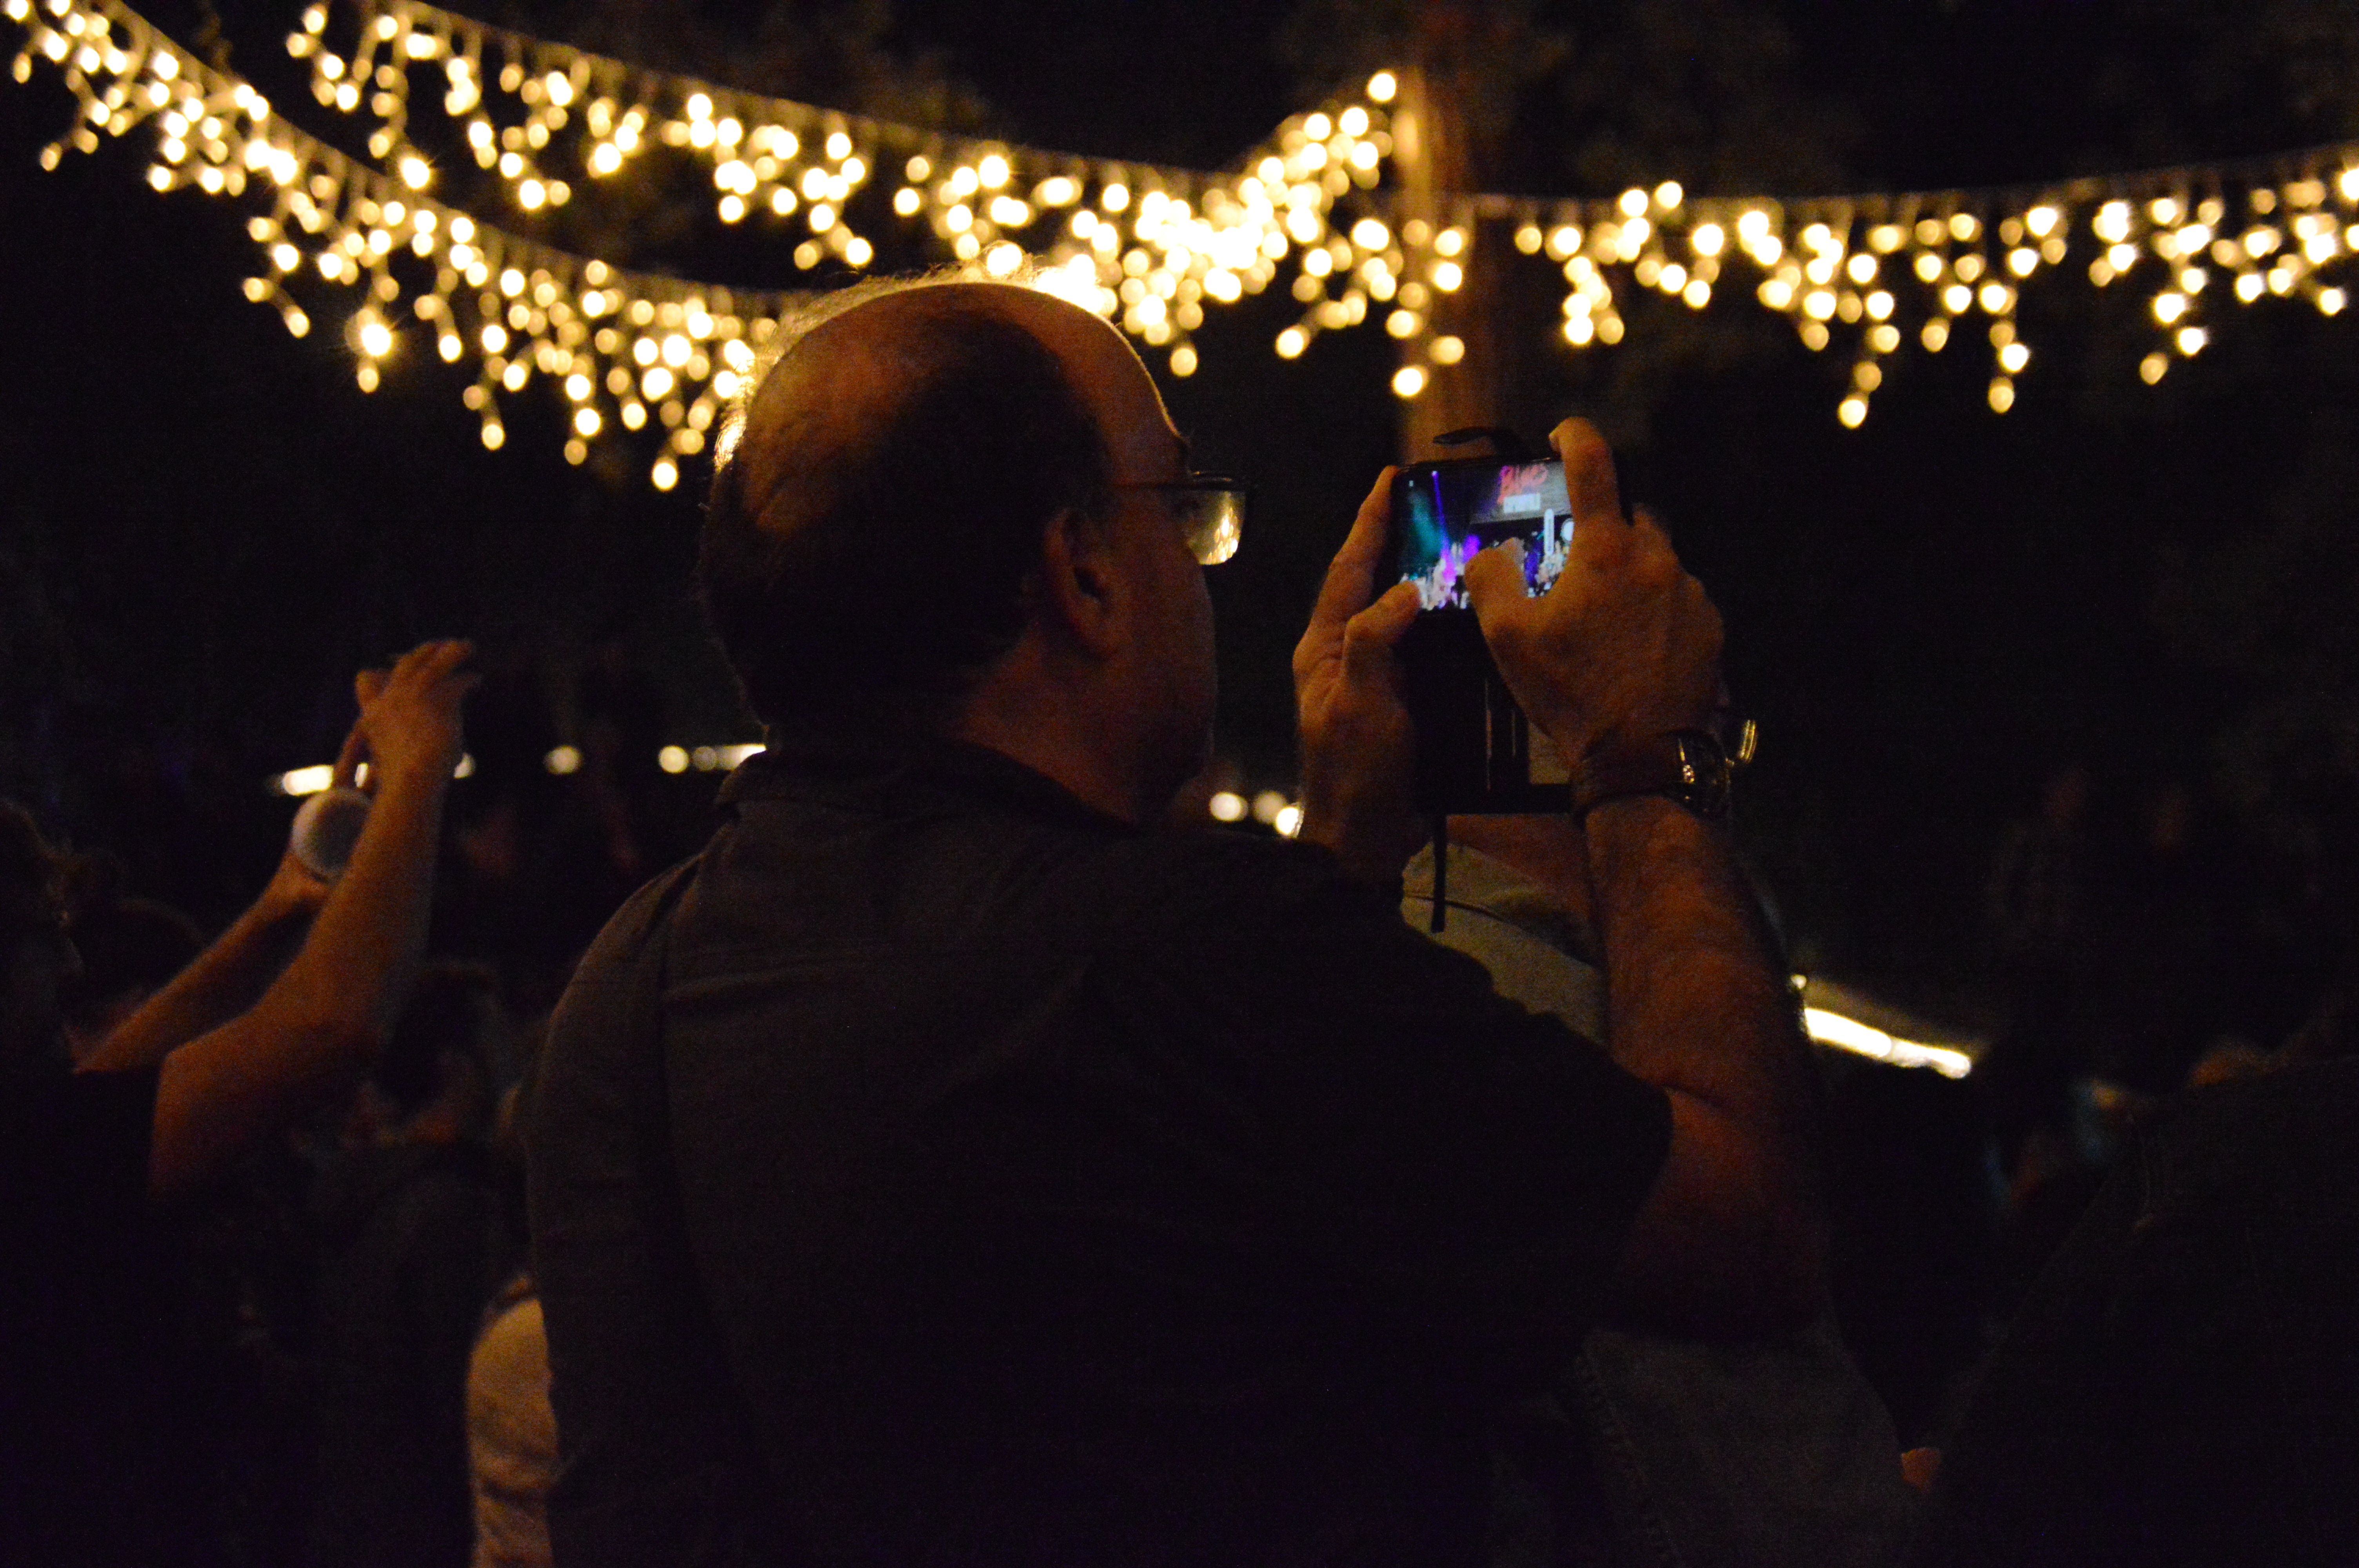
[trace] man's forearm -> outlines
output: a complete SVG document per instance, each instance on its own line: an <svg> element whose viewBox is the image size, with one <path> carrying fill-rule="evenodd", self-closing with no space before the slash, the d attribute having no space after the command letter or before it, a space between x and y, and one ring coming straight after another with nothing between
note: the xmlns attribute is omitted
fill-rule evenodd
<svg viewBox="0 0 2359 1568"><path fill-rule="evenodd" d="M270 905L266 897L243 913L201 955L109 1033L82 1068L87 1071L113 1071L152 1065L182 1044L228 1022L252 1006L280 970L299 942L306 911Z"/></svg>
<svg viewBox="0 0 2359 1568"><path fill-rule="evenodd" d="M435 776L386 780L372 805L369 819L344 872L316 920L310 936L282 980L324 1015L381 1038L389 1034L406 1001L409 984L423 956L447 779Z"/></svg>
<svg viewBox="0 0 2359 1568"><path fill-rule="evenodd" d="M1740 1287L1745 1273L1769 1270L1764 1287L1791 1301L1816 1275L1825 1243L1814 1168L1813 1079L1797 1008L1756 903L1735 866L1723 830L1665 800L1644 796L1606 803L1589 814L1585 834L1594 918L1607 976L1609 1050L1627 1071L1672 1093L1676 1133L1671 1163L1633 1252L1640 1272L1685 1281L1681 1289Z"/></svg>
<svg viewBox="0 0 2359 1568"><path fill-rule="evenodd" d="M331 1093L357 1080L397 1020L423 952L445 786L441 778L389 779L382 785L346 871L327 900L302 950L250 1011L175 1050L163 1061L150 1181L158 1192L181 1191L209 1177Z"/></svg>
<svg viewBox="0 0 2359 1568"><path fill-rule="evenodd" d="M1782 1127L1794 1119L1788 1111L1808 1069L1789 985L1775 961L1752 894L1740 877L1723 829L1663 799L1638 796L1607 803L1591 813L1584 827L1594 920L1607 968L1614 1055L1634 1073L1664 1087L1676 1087L1716 1102L1756 1107Z"/></svg>

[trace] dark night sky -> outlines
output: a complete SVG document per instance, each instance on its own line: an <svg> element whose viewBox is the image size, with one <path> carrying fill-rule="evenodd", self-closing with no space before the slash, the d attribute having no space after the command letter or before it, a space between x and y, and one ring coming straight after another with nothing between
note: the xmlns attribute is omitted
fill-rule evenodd
<svg viewBox="0 0 2359 1568"><path fill-rule="evenodd" d="M424 633L464 633L536 669L619 633L645 663L680 739L720 739L739 721L684 596L695 503L596 482L560 463L551 411L521 399L506 451L484 453L451 376L414 367L363 397L331 331L298 343L236 292L252 254L226 204L145 190L136 157L116 147L42 176L32 155L65 119L63 95L0 83L0 614L14 618L0 791L27 795L86 841L118 843L150 880L209 912L262 869L285 813L254 788L263 771L327 756L349 712L342 687L353 665ZM2007 418L1984 408L1984 361L1905 355L1864 432L1843 432L1832 416L1844 366L1771 332L1751 351L1676 374L1642 407L1614 404L1596 377L1564 370L1551 411L1593 412L1625 437L1626 492L1659 506L1731 624L1730 680L1767 738L1745 813L1750 849L1805 959L1966 1011L1992 994L1982 889L2000 837L2060 763L2088 762L2117 817L2175 780L2215 798L2222 728L2253 700L2251 672L2191 654L2155 610L2173 561L2201 560L2244 516L2344 506L2333 484L2286 488L2350 423L2352 327L2287 308L2236 317L2206 359L2149 393L2130 371L2147 346L2131 299L2093 309L2082 284L2027 300L2026 332L2042 354ZM1851 117L1846 168L1865 187L2006 181L2290 145L2319 119L2223 88L2135 0L1790 0L1797 83ZM1215 576L1223 641L1223 744L1256 782L1287 783L1290 711L1284 660L1322 562L1393 440L1387 343L1374 329L1331 337L1290 365L1266 346L1292 311L1282 297L1216 316L1199 335L1204 370L1167 390L1206 464L1246 472L1266 503L1242 559ZM901 0L895 38L942 49L1016 135L1105 155L1223 163L1298 104L1296 73L1269 45L1284 9L1245 0L1083 5L1075 0ZM257 71L298 6L235 9L236 64ZM2285 949L2274 984L2303 985L2320 955Z"/></svg>

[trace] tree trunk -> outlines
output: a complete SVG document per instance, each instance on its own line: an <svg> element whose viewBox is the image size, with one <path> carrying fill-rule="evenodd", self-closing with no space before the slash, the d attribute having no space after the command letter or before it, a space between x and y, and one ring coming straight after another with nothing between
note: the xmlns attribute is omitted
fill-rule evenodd
<svg viewBox="0 0 2359 1568"><path fill-rule="evenodd" d="M1402 402L1401 458L1414 461L1440 455L1432 439L1452 429L1502 423L1503 253L1510 242L1502 223L1473 222L1471 197L1482 190L1487 159L1479 125L1488 119L1475 111L1483 93L1500 91L1481 70L1485 23L1484 0L1430 0L1421 12L1392 121L1399 197L1395 217L1408 263L1408 279L1427 287L1426 331L1402 341L1400 364L1421 368L1427 380L1421 394ZM1462 221L1468 228L1468 248L1454 259L1464 270L1464 283L1447 294L1432 286L1433 236ZM1463 344L1462 358L1446 366L1430 357L1430 344L1447 336Z"/></svg>

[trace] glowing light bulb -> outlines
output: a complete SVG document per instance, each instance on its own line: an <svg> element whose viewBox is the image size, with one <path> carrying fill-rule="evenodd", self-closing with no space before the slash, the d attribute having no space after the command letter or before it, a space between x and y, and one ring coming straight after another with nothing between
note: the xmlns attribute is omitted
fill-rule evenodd
<svg viewBox="0 0 2359 1568"><path fill-rule="evenodd" d="M1392 378L1391 386L1396 395L1405 400L1415 398L1425 389L1428 378L1423 368L1413 364L1402 366Z"/></svg>
<svg viewBox="0 0 2359 1568"><path fill-rule="evenodd" d="M1397 92L1397 81L1394 73L1388 70L1380 70L1371 77L1366 86L1367 96L1375 103L1386 103L1392 102Z"/></svg>

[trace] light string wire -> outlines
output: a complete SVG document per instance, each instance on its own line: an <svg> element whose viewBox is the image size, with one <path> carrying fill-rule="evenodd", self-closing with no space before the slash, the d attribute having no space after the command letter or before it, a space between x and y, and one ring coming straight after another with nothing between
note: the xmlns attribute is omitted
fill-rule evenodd
<svg viewBox="0 0 2359 1568"><path fill-rule="evenodd" d="M1511 225L1515 250L1562 270L1562 341L1573 351L1623 341L1630 290L1652 290L1700 312L1740 292L1731 269L1816 352L1847 337L1854 367L1837 417L1855 428L1904 342L1940 354L1962 331L1980 327L1994 356L1988 405L2005 414L2032 355L2016 319L2024 287L2083 253L2095 287L2150 276L2157 345L2139 364L2148 384L2207 347L2220 298L2300 297L2332 317L2349 298L2331 276L2359 246L2359 145L2029 187L1810 198L1691 198L1674 181L1600 200L1476 195L1452 198L1449 221L1389 223L1392 73L1377 72L1358 97L1290 117L1264 146L1223 173L1086 157L921 129L661 73L399 0L312 5L288 41L323 106L373 118L366 165L277 116L251 85L207 65L117 0L0 0L0 11L28 33L12 70L22 82L38 60L58 67L82 106L72 132L43 151L44 167L152 122L158 135L149 183L239 198L255 185L272 204L247 225L268 265L244 287L301 336L310 319L292 292L299 277L364 291L345 327L360 386L374 391L415 322L445 362L477 364L466 399L490 448L506 440L499 400L540 374L558 384L569 406L568 460L616 429L660 434L650 481L667 490L710 441L781 319L812 293L739 289L637 272L544 245L435 199L435 161L409 139L412 71L441 71L440 108L509 202L527 215L566 205L580 180L606 180L658 144L708 167L720 221L798 225L797 268L859 272L877 253L855 224L883 211L923 230L971 276L1023 282L1095 310L1190 374L1205 308L1263 293L1289 261L1300 318L1276 335L1277 352L1297 358L1318 334L1378 319L1404 348L1393 391L1414 398L1465 346L1431 325L1434 297L1466 287L1478 224Z"/></svg>

